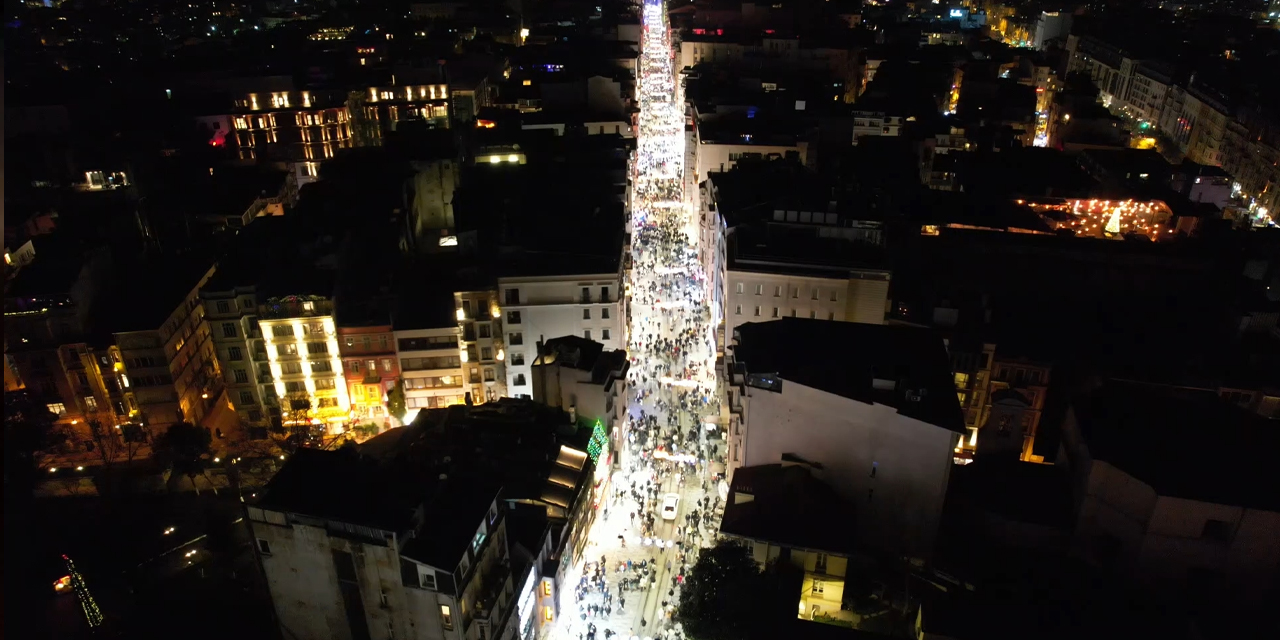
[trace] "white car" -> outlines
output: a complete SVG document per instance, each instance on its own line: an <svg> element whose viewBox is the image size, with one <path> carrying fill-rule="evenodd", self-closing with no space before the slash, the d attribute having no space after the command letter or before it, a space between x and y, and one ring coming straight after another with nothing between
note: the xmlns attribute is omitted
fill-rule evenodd
<svg viewBox="0 0 1280 640"><path fill-rule="evenodd" d="M675 520L677 516L680 499L680 495L673 493L664 495L661 513L663 520Z"/></svg>

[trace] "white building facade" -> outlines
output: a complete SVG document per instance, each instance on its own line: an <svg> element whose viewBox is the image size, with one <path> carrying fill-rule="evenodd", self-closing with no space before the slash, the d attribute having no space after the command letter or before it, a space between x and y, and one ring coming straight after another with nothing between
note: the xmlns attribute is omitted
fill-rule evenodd
<svg viewBox="0 0 1280 640"><path fill-rule="evenodd" d="M626 343L621 273L599 273L595 274L499 278L498 284L504 333L507 395L514 397L532 397L531 367L538 356L538 344L552 338L569 335L578 336L601 343L608 350L623 348Z"/></svg>

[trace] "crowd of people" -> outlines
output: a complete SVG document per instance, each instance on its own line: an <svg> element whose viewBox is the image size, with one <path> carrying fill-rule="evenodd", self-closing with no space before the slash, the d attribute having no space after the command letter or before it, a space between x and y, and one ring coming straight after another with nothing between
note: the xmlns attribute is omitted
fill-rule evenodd
<svg viewBox="0 0 1280 640"><path fill-rule="evenodd" d="M696 218L684 191L685 111L677 80L663 0L644 0L639 88L639 135L633 167L631 259L628 314L629 344L628 403L619 463L593 531L590 556L605 550L598 558L582 563L566 630L568 639L596 640L614 637L674 640L684 638L678 623L672 620L686 574L701 547L711 544L722 499L717 469L722 469L725 448L719 431L714 332L697 245L699 238Z"/></svg>

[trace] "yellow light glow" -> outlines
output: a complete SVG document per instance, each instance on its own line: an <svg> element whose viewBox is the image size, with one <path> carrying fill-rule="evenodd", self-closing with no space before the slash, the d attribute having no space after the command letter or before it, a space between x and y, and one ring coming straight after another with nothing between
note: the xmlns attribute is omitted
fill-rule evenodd
<svg viewBox="0 0 1280 640"><path fill-rule="evenodd" d="M508 155L507 160L509 162L515 163L519 161L519 156L515 154L510 154L512 155Z"/></svg>
<svg viewBox="0 0 1280 640"><path fill-rule="evenodd" d="M464 349L460 351L460 360L463 364L469 362L469 353Z"/></svg>
<svg viewBox="0 0 1280 640"><path fill-rule="evenodd" d="M503 361L505 358L505 354L504 350L500 348L497 351L495 356L497 361Z"/></svg>
<svg viewBox="0 0 1280 640"><path fill-rule="evenodd" d="M522 39L527 38L530 34L530 30L527 28L522 28L520 31L520 35Z"/></svg>
<svg viewBox="0 0 1280 640"><path fill-rule="evenodd" d="M521 82L523 86L531 86L532 82L531 83L531 79L525 79Z"/></svg>
<svg viewBox="0 0 1280 640"><path fill-rule="evenodd" d="M465 320L466 316L465 311L461 308L457 308L455 314L456 320L460 322Z"/></svg>
<svg viewBox="0 0 1280 640"><path fill-rule="evenodd" d="M488 159L491 164L496 164L501 162L501 157L499 156L490 156Z"/></svg>

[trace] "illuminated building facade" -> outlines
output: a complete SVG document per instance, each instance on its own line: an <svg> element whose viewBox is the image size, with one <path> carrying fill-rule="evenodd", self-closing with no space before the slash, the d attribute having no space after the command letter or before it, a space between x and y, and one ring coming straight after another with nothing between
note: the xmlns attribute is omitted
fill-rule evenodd
<svg viewBox="0 0 1280 640"><path fill-rule="evenodd" d="M343 366L335 324L332 302L322 297L296 295L269 299L259 307L259 328L275 394L279 398L283 424L288 425L343 423L348 419L351 406L349 393L343 374Z"/></svg>
<svg viewBox="0 0 1280 640"><path fill-rule="evenodd" d="M455 313L461 338L460 349L460 358L466 373L466 381L474 403L490 402L507 395L506 372L506 345L504 341L502 308L498 305L496 291L455 292Z"/></svg>
<svg viewBox="0 0 1280 640"><path fill-rule="evenodd" d="M402 121L421 120L433 127L445 128L449 126L448 87L443 84L423 84L408 86L371 87L350 93L344 90L282 91L250 93L235 101L232 119L234 143L241 159L267 158L300 162L317 162L333 157L335 150L365 144L378 144L384 132L391 131Z"/></svg>
<svg viewBox="0 0 1280 640"><path fill-rule="evenodd" d="M386 405L387 393L394 388L399 379L400 369L392 326L383 325L352 327L339 327L339 352L342 358L345 380L351 401L351 412L353 421L374 423L380 426L399 426L391 424Z"/></svg>
<svg viewBox="0 0 1280 640"><path fill-rule="evenodd" d="M394 334L405 399L405 423L411 422L420 411L465 403L468 390L459 348L459 334L456 326L449 325L437 328L397 329Z"/></svg>
<svg viewBox="0 0 1280 640"><path fill-rule="evenodd" d="M1090 199L1075 199L1058 202L1044 203L1018 201L1018 205L1024 205L1036 213L1052 228L1069 230L1078 236L1120 239L1126 234L1133 233L1145 235L1154 240L1170 239L1175 229L1171 226L1172 212L1164 202L1155 200L1149 201Z"/></svg>

